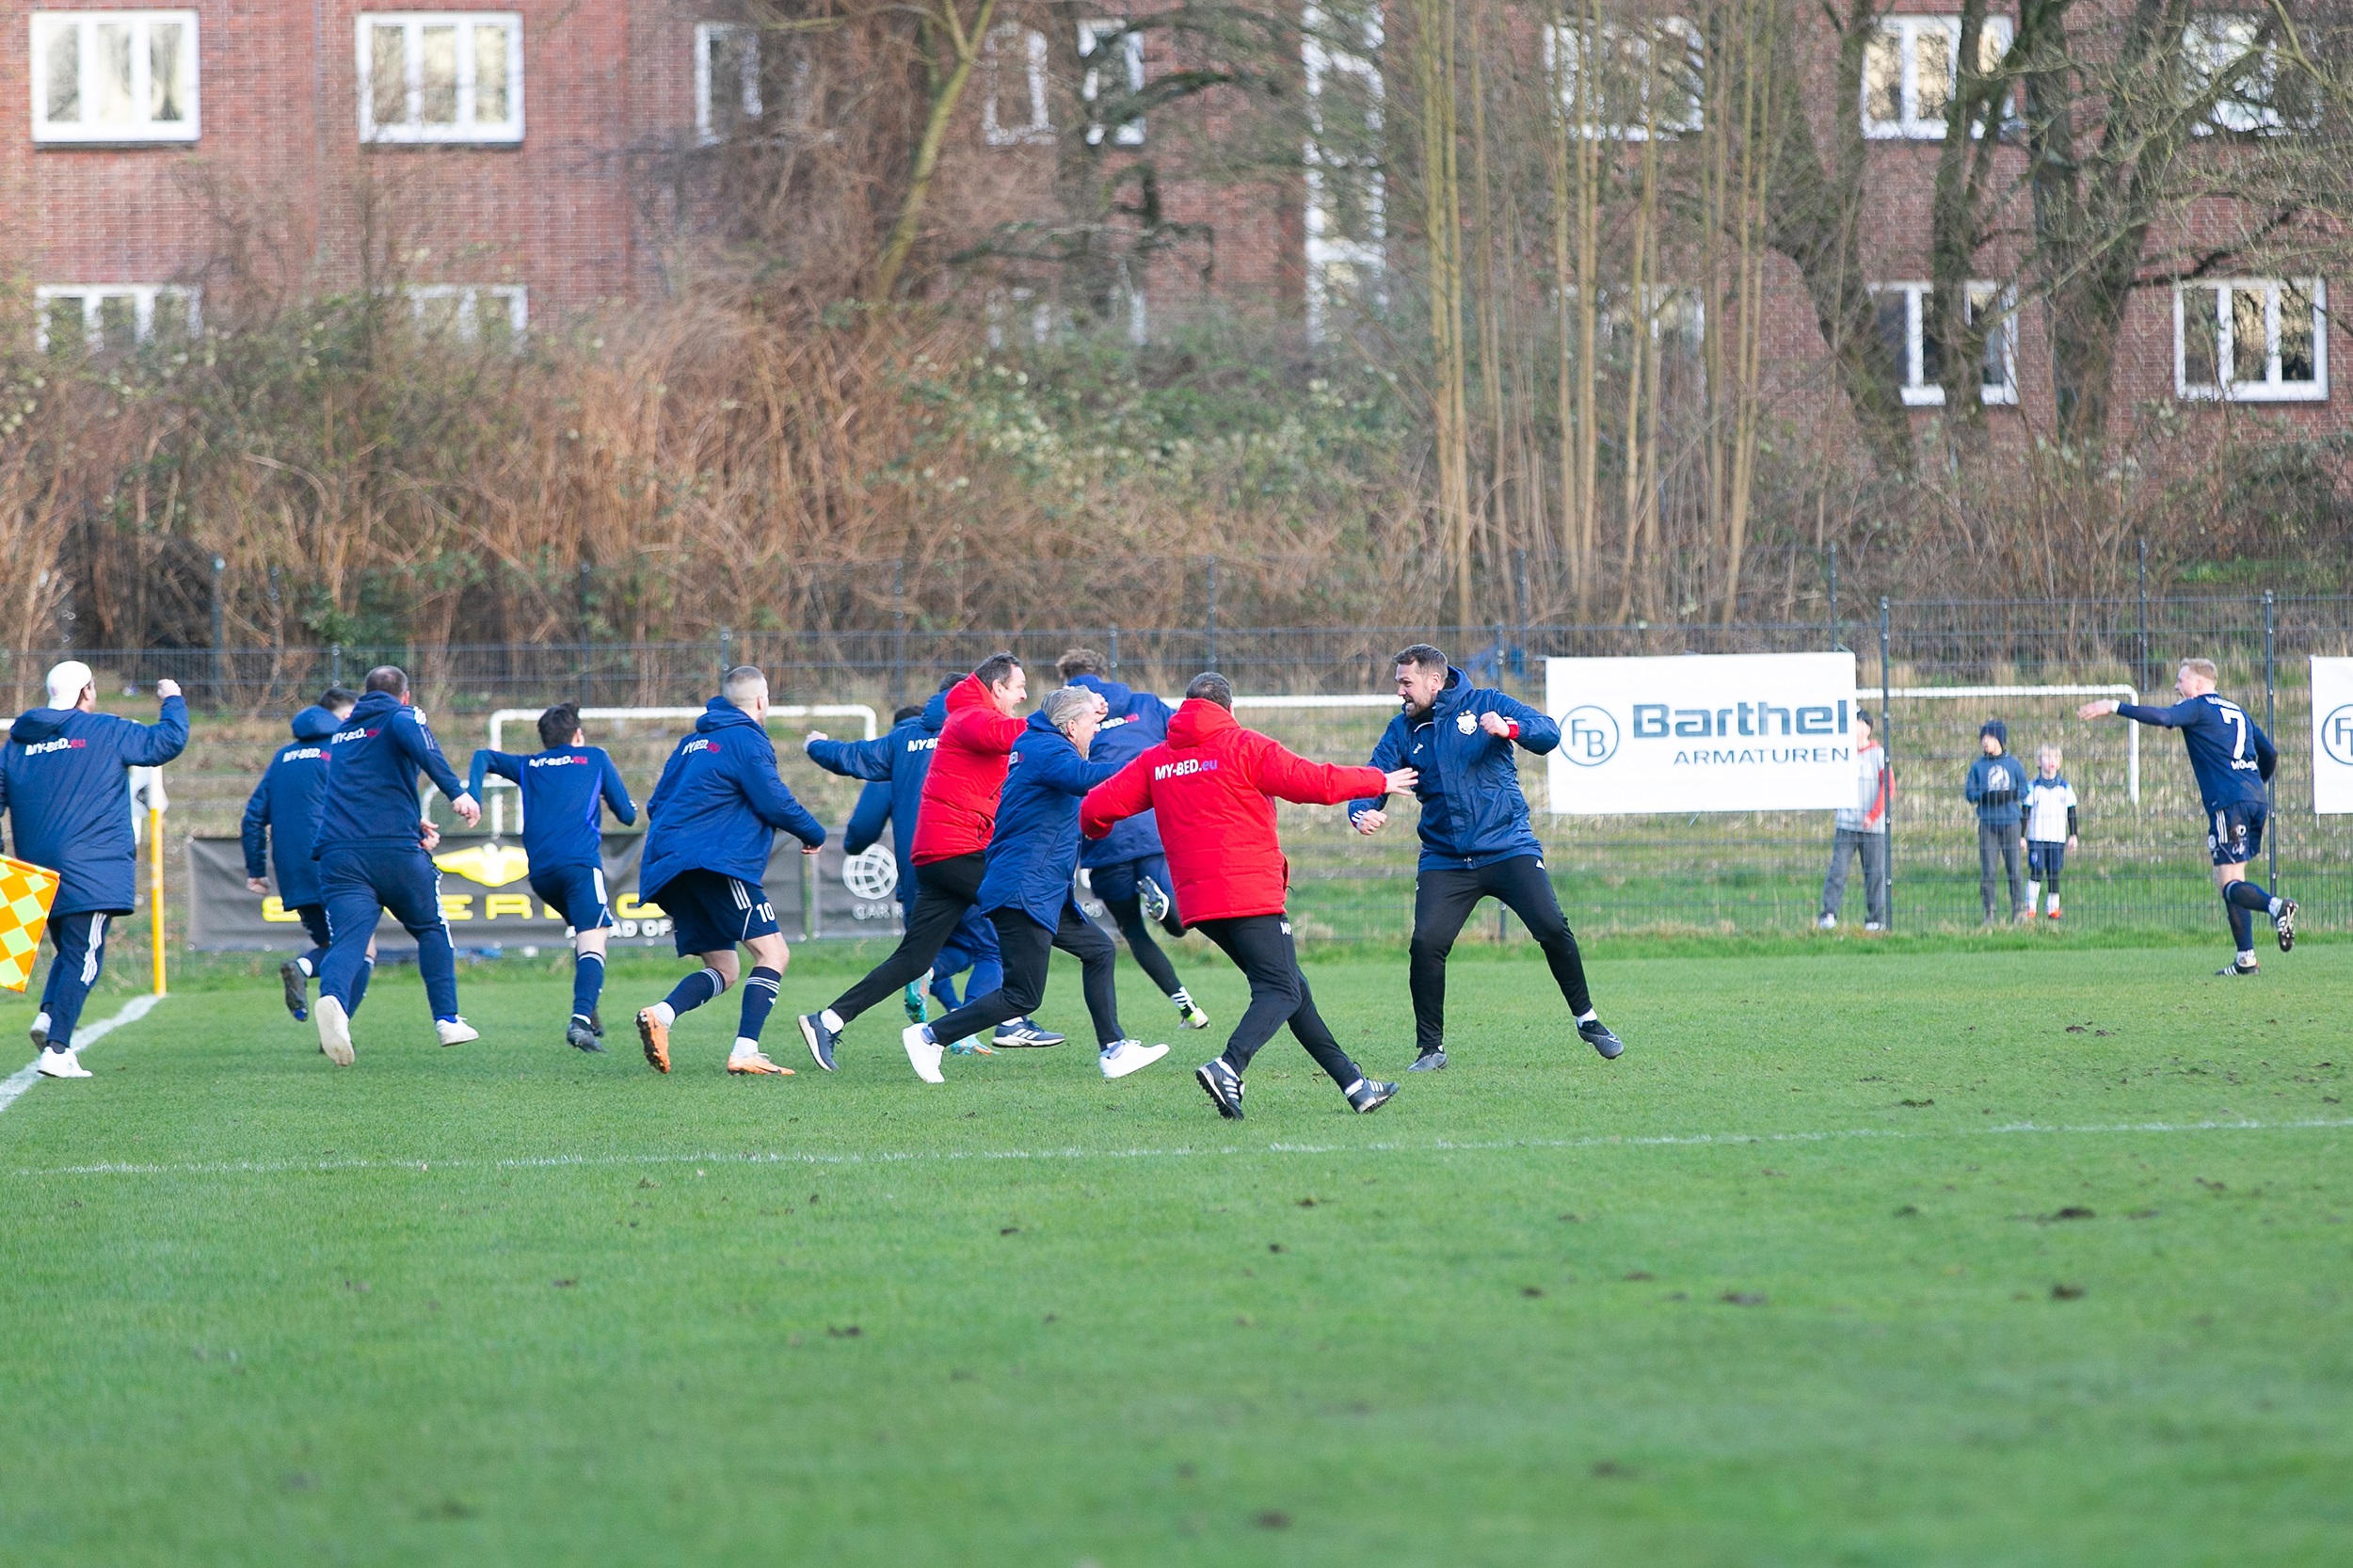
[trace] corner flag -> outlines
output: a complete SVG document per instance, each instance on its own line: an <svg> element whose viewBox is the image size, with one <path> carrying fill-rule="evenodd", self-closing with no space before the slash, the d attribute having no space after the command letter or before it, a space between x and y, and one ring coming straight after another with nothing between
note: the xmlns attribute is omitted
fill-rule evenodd
<svg viewBox="0 0 2353 1568"><path fill-rule="evenodd" d="M0 855L0 987L19 993L25 991L38 958L39 946L60 879L57 872Z"/></svg>

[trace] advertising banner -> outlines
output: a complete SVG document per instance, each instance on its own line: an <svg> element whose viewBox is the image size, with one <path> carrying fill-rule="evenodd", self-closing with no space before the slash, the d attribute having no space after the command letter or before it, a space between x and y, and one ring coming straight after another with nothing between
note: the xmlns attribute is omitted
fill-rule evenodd
<svg viewBox="0 0 2353 1568"><path fill-rule="evenodd" d="M2353 658L2313 656L2311 661L2313 732L2313 774L2314 813L2353 813Z"/></svg>
<svg viewBox="0 0 2353 1568"><path fill-rule="evenodd" d="M1833 808L1854 804L1857 789L1853 747L1857 665L1850 652L1546 659L1546 711L1561 725L1562 741L1548 761L1549 808L1556 814L1623 814Z"/></svg>

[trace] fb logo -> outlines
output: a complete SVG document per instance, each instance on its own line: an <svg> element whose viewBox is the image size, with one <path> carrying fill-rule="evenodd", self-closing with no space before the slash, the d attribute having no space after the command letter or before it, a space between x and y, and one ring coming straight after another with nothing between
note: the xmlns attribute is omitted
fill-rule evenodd
<svg viewBox="0 0 2353 1568"><path fill-rule="evenodd" d="M2353 766L2353 705L2343 705L2331 712L2319 727L2324 751L2329 758L2341 765Z"/></svg>
<svg viewBox="0 0 2353 1568"><path fill-rule="evenodd" d="M1616 720L1609 712L1596 706L1586 705L1571 709L1561 719L1562 739L1561 752L1567 761L1581 767L1599 766L1611 759L1619 746L1620 733Z"/></svg>
<svg viewBox="0 0 2353 1568"><path fill-rule="evenodd" d="M854 898L870 903L880 903L890 898L898 885L898 870L891 850L878 843L856 855L844 857L841 873L842 880Z"/></svg>

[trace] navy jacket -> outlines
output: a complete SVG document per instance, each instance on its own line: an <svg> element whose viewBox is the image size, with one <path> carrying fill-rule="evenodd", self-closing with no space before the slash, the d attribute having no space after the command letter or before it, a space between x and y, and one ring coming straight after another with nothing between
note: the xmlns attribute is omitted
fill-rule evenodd
<svg viewBox="0 0 2353 1568"><path fill-rule="evenodd" d="M294 744L281 747L268 765L248 800L240 827L247 875L259 879L274 870L280 904L288 908L322 902L312 853L327 780L328 747L326 744L340 723L329 710L313 704L297 712L291 721Z"/></svg>
<svg viewBox="0 0 2353 1568"><path fill-rule="evenodd" d="M1369 765L1385 772L1411 766L1420 772L1415 792L1420 803L1421 868L1475 868L1542 851L1518 778L1514 744L1539 755L1555 749L1561 737L1557 723L1538 710L1497 690L1473 687L1461 670L1451 668L1428 714L1416 722L1401 711L1377 744ZM1492 711L1518 724L1517 741L1485 733L1480 716ZM1351 802L1348 816L1384 806L1385 795Z"/></svg>
<svg viewBox="0 0 2353 1568"><path fill-rule="evenodd" d="M421 769L441 793L453 800L466 792L442 753L421 711L389 693L374 692L363 695L352 712L329 739L328 780L313 848L314 859L338 847L418 850L421 814L417 777Z"/></svg>
<svg viewBox="0 0 2353 1568"><path fill-rule="evenodd" d="M1976 806L1980 826L2017 827L2022 822L2022 798L2029 781L2026 768L2012 755L2007 752L1990 758L1980 754L1973 763L1964 782L1964 798Z"/></svg>
<svg viewBox="0 0 2353 1568"><path fill-rule="evenodd" d="M1065 905L1076 910L1071 889L1081 841L1079 823L1081 801L1088 791L1112 777L1124 764L1088 761L1041 711L1030 718L1028 728L1010 755L1008 776L1000 796L976 905L984 913L1006 907L1019 908L1049 930L1058 926Z"/></svg>
<svg viewBox="0 0 2353 1568"><path fill-rule="evenodd" d="M526 756L482 749L472 754L468 789L479 801L485 777L491 773L520 785L523 812L522 842L532 872L574 866L602 867L600 805L607 805L621 824L634 824L636 808L614 762L602 748L567 745Z"/></svg>
<svg viewBox="0 0 2353 1568"><path fill-rule="evenodd" d="M891 823L891 792L888 780L869 781L861 791L844 829L844 855L856 856L873 846Z"/></svg>
<svg viewBox="0 0 2353 1568"><path fill-rule="evenodd" d="M642 854L639 876L643 898L657 902L662 889L686 870L705 870L755 885L762 881L777 830L791 832L807 846L823 845L826 830L795 798L778 776L776 753L762 725L721 696L713 696L691 733L675 747L646 807L649 825Z"/></svg>
<svg viewBox="0 0 2353 1568"><path fill-rule="evenodd" d="M902 723L875 740L853 742L826 739L808 744L809 760L825 771L887 786L880 797L872 787L862 793L852 818L845 843L850 853L857 853L878 840L885 817L892 830L894 857L898 866L897 900L910 909L919 888L911 849L920 813L921 792L946 715L946 690L932 696L920 716Z"/></svg>
<svg viewBox="0 0 2353 1568"><path fill-rule="evenodd" d="M1123 766L1166 738L1168 725L1175 712L1159 696L1085 673L1070 682L1101 694L1110 709L1090 747L1089 760ZM1081 864L1089 869L1124 863L1163 853L1155 814L1148 810L1116 824L1104 839L1082 843Z"/></svg>
<svg viewBox="0 0 2353 1568"><path fill-rule="evenodd" d="M61 873L51 916L90 912L128 912L136 906L136 849L125 768L166 764L184 751L190 734L186 704L177 696L163 700L157 723L148 727L116 715L44 708L29 711L15 720L0 760L0 804L11 817L14 856Z"/></svg>
<svg viewBox="0 0 2353 1568"><path fill-rule="evenodd" d="M2121 703L2118 711L2125 719L2182 730L2206 812L2213 813L2235 805L2267 805L2268 794L2265 785L2276 769L2277 752L2273 743L2238 705L2211 692L2165 708Z"/></svg>

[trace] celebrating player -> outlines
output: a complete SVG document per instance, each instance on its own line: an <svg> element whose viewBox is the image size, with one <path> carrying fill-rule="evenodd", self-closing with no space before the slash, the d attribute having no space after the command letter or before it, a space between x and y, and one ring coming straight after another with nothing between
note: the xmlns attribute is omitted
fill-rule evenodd
<svg viewBox="0 0 2353 1568"><path fill-rule="evenodd" d="M1149 922L1157 922L1171 936L1181 936L1186 927L1168 891L1170 878L1154 815L1148 811L1118 824L1105 839L1085 842L1080 858L1093 890L1112 914L1138 965L1175 1005L1183 1029L1207 1029L1210 1020L1182 984L1169 958L1154 941ZM1122 765L1165 739L1172 712L1159 696L1107 680L1108 662L1095 650L1080 648L1064 652L1057 666L1066 684L1081 687L1103 698L1108 710L1088 755L1091 761Z"/></svg>
<svg viewBox="0 0 2353 1568"><path fill-rule="evenodd" d="M314 705L298 712L292 720L293 743L276 752L249 798L240 827L248 890L266 895L274 872L281 906L299 918L313 945L310 950L282 963L280 969L286 1006L296 1023L308 1021L309 982L318 974L329 940L313 854L319 812L325 791L329 738L352 711L359 694L331 685ZM355 1013L365 991L374 958L374 940L354 985L351 1008Z"/></svg>
<svg viewBox="0 0 2353 1568"><path fill-rule="evenodd" d="M760 1051L760 1033L777 995L790 952L761 883L779 830L800 839L804 855L815 855L826 832L778 777L776 755L763 726L769 704L766 677L753 665L730 669L691 734L677 744L647 806L649 826L643 847L639 878L644 900L658 904L672 918L677 954L702 958L703 968L680 982L665 1000L637 1013L636 1022L647 1062L660 1072L670 1071L668 1035L677 1016L722 995L739 974L738 944L750 949L756 965L744 982L738 1033L726 1066L730 1075L792 1075Z"/></svg>
<svg viewBox="0 0 2353 1568"><path fill-rule="evenodd" d="M1234 721L1230 682L1212 671L1192 680L1164 742L1148 749L1087 795L1080 813L1082 832L1100 840L1119 822L1147 809L1159 812L1176 900L1189 923L1225 952L1249 980L1251 1000L1222 1055L1198 1068L1195 1076L1223 1117L1242 1119L1243 1073L1259 1048L1284 1024L1342 1091L1353 1111L1370 1112L1395 1095L1397 1084L1368 1080L1337 1044L1318 1012L1299 964L1285 907L1289 871L1277 836L1273 800L1339 805L1357 793L1413 789L1417 779L1413 768L1342 767L1310 762Z"/></svg>
<svg viewBox="0 0 2353 1568"><path fill-rule="evenodd" d="M449 1048L480 1036L458 1014L454 951L440 901L440 875L426 846L436 831L419 809L418 774L423 771L469 827L479 822L479 807L450 768L421 711L412 705L408 677L395 665L370 670L360 700L328 743L328 777L313 850L329 934L315 1013L322 1050L338 1066L354 1064L350 1019L376 925L388 910L417 941L418 962L440 1045Z"/></svg>
<svg viewBox="0 0 2353 1568"><path fill-rule="evenodd" d="M636 821L636 810L616 767L603 749L586 745L577 705L566 702L546 710L536 721L544 750L528 757L480 748L472 756L468 792L479 800L486 776L492 773L520 784L523 815L522 842L529 869L529 885L544 904L556 910L571 928L575 946L574 992L565 1042L584 1052L601 1053L597 1006L604 979L607 941L615 921L607 899L601 850L600 805L625 825Z"/></svg>
<svg viewBox="0 0 2353 1568"><path fill-rule="evenodd" d="M186 706L176 681L158 680L159 717L152 727L97 712L93 672L78 660L53 666L46 678L47 705L19 715L0 754L0 806L9 816L16 857L54 870L60 875L47 922L56 952L31 1032L40 1075L59 1079L88 1078L71 1043L80 1014L102 969L106 923L112 916L130 914L136 902L136 851L123 770L168 763L184 750L190 730Z"/></svg>
<svg viewBox="0 0 2353 1568"><path fill-rule="evenodd" d="M2174 689L2183 700L2165 709L2102 699L2083 704L2078 717L2089 720L2115 713L2136 722L2182 730L2209 825L2207 839L2215 883L2223 899L2235 947L2235 960L2218 974L2246 977L2260 972L2253 952L2252 914L2260 912L2273 918L2279 949L2284 953L2294 947L2297 904L2247 880L2247 867L2260 851L2270 802L2266 786L2278 760L2273 743L2239 706L2217 694L2217 669L2213 662L2199 657L2181 663Z"/></svg>
<svg viewBox="0 0 2353 1568"><path fill-rule="evenodd" d="M1443 1069L1446 967L1451 947L1475 905L1491 895L1518 916L1543 950L1581 1038L1607 1060L1620 1057L1625 1047L1593 1010L1577 943L1558 903L1518 780L1513 745L1543 755L1559 744L1559 727L1543 712L1497 690L1477 688L1433 646L1417 643L1395 656L1395 679L1402 708L1374 748L1372 769L1417 769L1421 844L1408 970L1419 1053L1409 1071ZM1376 834L1385 824L1385 794L1350 803L1350 819L1361 834Z"/></svg>

